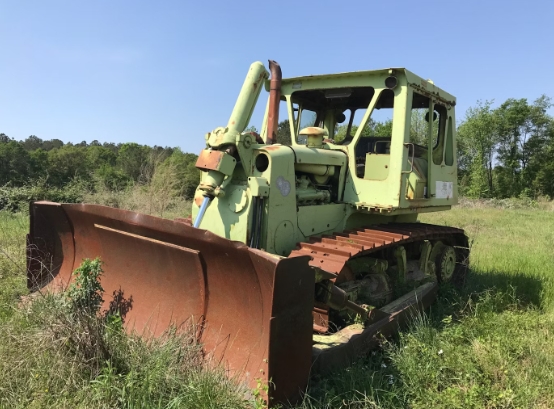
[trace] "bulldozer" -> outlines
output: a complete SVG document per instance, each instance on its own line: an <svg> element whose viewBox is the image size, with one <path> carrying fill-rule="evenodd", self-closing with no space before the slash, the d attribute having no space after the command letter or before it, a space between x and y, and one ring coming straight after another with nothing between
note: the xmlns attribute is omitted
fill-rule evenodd
<svg viewBox="0 0 554 409"><path fill-rule="evenodd" d="M31 291L47 288L56 291L72 281L72 273L84 258L100 257L104 264L103 289L129 301L125 319L126 329L147 336L158 336L171 327L195 321L205 354L249 386L267 385L266 399L271 404L298 400L313 374L324 374L348 365L392 335L418 311L432 305L441 283L462 284L469 257L468 238L462 229L418 222L418 214L448 210L457 203L455 97L403 67L283 79L280 64L270 60L268 69L259 61L251 65L227 124L204 135L206 145L195 163L201 174L189 217L171 220L105 206L38 201L30 204L30 231L27 237L27 264L28 286ZM268 95L261 132L246 130L263 89Z"/></svg>

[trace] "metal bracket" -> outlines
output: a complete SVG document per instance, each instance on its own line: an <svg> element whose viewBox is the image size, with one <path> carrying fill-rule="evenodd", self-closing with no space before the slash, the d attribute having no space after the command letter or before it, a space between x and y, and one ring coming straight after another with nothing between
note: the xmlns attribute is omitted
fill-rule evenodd
<svg viewBox="0 0 554 409"><path fill-rule="evenodd" d="M250 192L253 197L268 197L270 188L268 183L265 178L257 177L248 177L248 184Z"/></svg>

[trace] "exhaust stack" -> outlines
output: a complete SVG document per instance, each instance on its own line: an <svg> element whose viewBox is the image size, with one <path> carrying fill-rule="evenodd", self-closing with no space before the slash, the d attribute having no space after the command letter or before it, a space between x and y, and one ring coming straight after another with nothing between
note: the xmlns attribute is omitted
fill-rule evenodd
<svg viewBox="0 0 554 409"><path fill-rule="evenodd" d="M269 107L266 143L270 145L275 143L277 139L277 132L279 117L279 106L281 91L282 72L279 64L275 61L269 59L269 66L271 74L270 86Z"/></svg>

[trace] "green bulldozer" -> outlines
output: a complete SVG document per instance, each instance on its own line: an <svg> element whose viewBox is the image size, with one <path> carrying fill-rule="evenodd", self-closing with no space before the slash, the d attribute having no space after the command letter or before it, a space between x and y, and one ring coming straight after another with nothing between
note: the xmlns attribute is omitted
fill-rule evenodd
<svg viewBox="0 0 554 409"><path fill-rule="evenodd" d="M463 283L469 255L468 239L461 229L418 222L418 214L448 210L457 203L455 97L404 68L396 68L282 79L280 65L270 60L268 71L260 61L251 65L227 125L205 135L206 148L200 152L196 165L201 175L192 206L191 217L171 220L99 205L34 202L30 208L31 225L27 240L28 287L32 292L44 288L56 291L70 283L74 269L86 258L100 257L104 263L103 288L121 299L131 300L125 319L126 329L148 336L158 336L170 327L194 322L207 357L250 386L268 385L266 398L270 404L298 400L312 375L340 369L379 344L381 337L393 335L416 311L431 305L442 282ZM261 133L246 130L263 87L269 93Z"/></svg>

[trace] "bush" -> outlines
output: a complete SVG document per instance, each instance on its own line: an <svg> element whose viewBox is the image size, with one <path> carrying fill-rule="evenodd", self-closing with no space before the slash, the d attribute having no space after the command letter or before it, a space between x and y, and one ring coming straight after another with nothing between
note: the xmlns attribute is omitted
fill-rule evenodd
<svg viewBox="0 0 554 409"><path fill-rule="evenodd" d="M6 186L0 187L0 210L5 210L13 212L26 211L31 201L44 200L66 203L77 203L82 202L88 188L86 184L80 181L76 180L68 184L63 188L53 188L40 181L32 185L17 187L12 187Z"/></svg>
<svg viewBox="0 0 554 409"><path fill-rule="evenodd" d="M540 198L536 200L528 197L497 199L499 198L485 199L473 199L465 197L460 197L459 202L459 206L463 208L486 208L509 209L523 210L524 209L540 209L550 211L554 210L553 203L548 197Z"/></svg>

